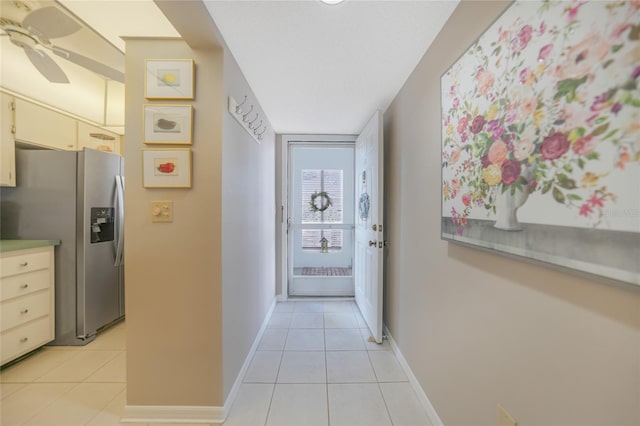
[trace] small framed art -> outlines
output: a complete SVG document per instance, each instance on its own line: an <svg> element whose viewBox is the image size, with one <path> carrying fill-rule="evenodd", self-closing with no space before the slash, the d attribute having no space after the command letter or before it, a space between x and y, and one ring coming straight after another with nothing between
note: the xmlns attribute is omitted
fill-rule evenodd
<svg viewBox="0 0 640 426"><path fill-rule="evenodd" d="M192 124L192 113L193 109L191 105L158 105L146 104L143 109L144 117L144 144L181 144L190 145L192 142L191 134Z"/></svg>
<svg viewBox="0 0 640 426"><path fill-rule="evenodd" d="M143 188L191 188L191 162L192 156L190 148L166 149L161 148L157 149L142 149L143 175Z"/></svg>
<svg viewBox="0 0 640 426"><path fill-rule="evenodd" d="M145 93L145 99L178 99L189 100L194 99L194 61L191 59L178 59L176 60L146 60Z"/></svg>

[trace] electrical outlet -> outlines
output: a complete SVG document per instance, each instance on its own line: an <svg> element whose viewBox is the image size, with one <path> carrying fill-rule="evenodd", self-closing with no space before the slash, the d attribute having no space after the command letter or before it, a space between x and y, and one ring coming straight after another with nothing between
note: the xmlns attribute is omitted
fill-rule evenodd
<svg viewBox="0 0 640 426"><path fill-rule="evenodd" d="M152 201L150 209L151 221L154 222L162 222L166 223L169 222L173 222L173 201L167 200L163 201Z"/></svg>
<svg viewBox="0 0 640 426"><path fill-rule="evenodd" d="M498 404L497 409L498 407L498 420L497 425L500 426L517 426L517 422L504 408L501 404Z"/></svg>

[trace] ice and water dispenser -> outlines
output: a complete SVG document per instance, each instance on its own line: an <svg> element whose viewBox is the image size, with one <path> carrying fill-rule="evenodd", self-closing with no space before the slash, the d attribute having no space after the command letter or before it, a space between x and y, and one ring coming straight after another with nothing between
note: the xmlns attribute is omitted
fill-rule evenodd
<svg viewBox="0 0 640 426"><path fill-rule="evenodd" d="M97 207L95 208L91 208L91 243L98 243L112 241L114 240L115 223L114 208L104 207Z"/></svg>

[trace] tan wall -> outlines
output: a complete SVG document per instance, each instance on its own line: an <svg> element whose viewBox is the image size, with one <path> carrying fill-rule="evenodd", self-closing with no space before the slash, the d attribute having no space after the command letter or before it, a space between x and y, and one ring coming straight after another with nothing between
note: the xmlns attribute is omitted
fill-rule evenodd
<svg viewBox="0 0 640 426"><path fill-rule="evenodd" d="M221 162L222 140L222 49L207 51L193 51L184 42L177 40L127 39L126 52L126 141L124 145L126 162L126 242L125 246L127 343L127 405L222 406L221 255ZM144 103L190 103L194 105L193 160L193 189L143 189L141 176L142 122L142 111ZM144 96L144 59L193 58L196 64L194 101L145 101ZM149 211L151 200L174 200L174 222L165 224L151 223Z"/></svg>
<svg viewBox="0 0 640 426"><path fill-rule="evenodd" d="M390 245L386 276L385 322L445 425L496 425L496 404L501 403L523 425L640 425L640 289L606 284L575 275L440 241L440 76L501 12L507 2L469 2L461 3L385 114L387 221Z"/></svg>

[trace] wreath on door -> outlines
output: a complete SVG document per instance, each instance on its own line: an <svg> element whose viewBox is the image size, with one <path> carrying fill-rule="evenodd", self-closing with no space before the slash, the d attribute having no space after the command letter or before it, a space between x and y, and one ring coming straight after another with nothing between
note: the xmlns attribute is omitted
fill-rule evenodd
<svg viewBox="0 0 640 426"><path fill-rule="evenodd" d="M332 201L330 197L327 192L323 191L321 192L315 192L311 195L310 206L310 210L315 213L316 212L323 212L329 208L332 204Z"/></svg>

